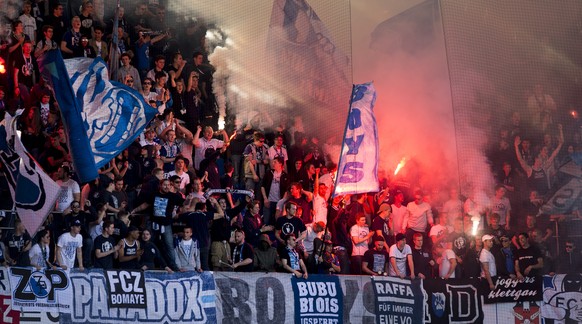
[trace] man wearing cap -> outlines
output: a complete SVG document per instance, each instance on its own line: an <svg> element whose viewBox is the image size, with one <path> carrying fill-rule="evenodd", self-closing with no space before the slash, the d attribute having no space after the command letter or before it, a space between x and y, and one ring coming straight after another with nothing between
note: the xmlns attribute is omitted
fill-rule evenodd
<svg viewBox="0 0 582 324"><path fill-rule="evenodd" d="M380 204L377 214L378 216L372 220L371 230L375 233L376 236L382 236L386 242L387 246L391 246L394 241L394 237L391 228L392 222L391 213L392 209L390 205L386 203Z"/></svg>
<svg viewBox="0 0 582 324"><path fill-rule="evenodd" d="M76 258L80 271L84 271L82 250L83 244L83 239L80 233L81 229L81 222L77 218L70 226L70 231L61 235L58 240L56 251L57 261L63 270L69 270L73 268L75 263Z"/></svg>
<svg viewBox="0 0 582 324"><path fill-rule="evenodd" d="M493 242L494 236L487 234L482 236L483 248L481 251L479 256L479 260L481 264L481 277L486 279L488 283L491 290L495 289L493 278L497 276L496 262L491 250L493 246Z"/></svg>
<svg viewBox="0 0 582 324"><path fill-rule="evenodd" d="M324 241L325 246L322 255L317 258L318 269L318 273L329 274L339 274L343 272L341 267L340 260L337 255L333 251L333 244L331 240Z"/></svg>
<svg viewBox="0 0 582 324"><path fill-rule="evenodd" d="M389 251L390 261L389 271L389 275L397 277L404 278L407 276L407 264L410 271L410 275L411 279L415 279L415 274L414 265L412 257L412 252L410 246L406 242L406 237L403 233L398 233L395 238L396 243L391 246Z"/></svg>
<svg viewBox="0 0 582 324"><path fill-rule="evenodd" d="M376 275L382 275L387 273L389 262L390 257L385 248L386 243L384 237L380 235L374 235L373 240L374 244L374 248L369 250L365 252L364 257L362 263L362 270L363 274Z"/></svg>

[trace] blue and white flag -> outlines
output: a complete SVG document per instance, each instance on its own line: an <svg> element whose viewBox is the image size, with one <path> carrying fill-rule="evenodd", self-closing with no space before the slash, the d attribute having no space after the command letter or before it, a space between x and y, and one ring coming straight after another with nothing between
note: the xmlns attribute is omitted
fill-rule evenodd
<svg viewBox="0 0 582 324"><path fill-rule="evenodd" d="M44 221L46 217L51 211L59 194L60 186L56 183L44 172L40 166L28 152L22 143L16 131L16 124L17 118L23 111L19 110L15 117L6 114L5 125L0 126L0 148L2 152L0 155L3 163L7 166L7 177L16 210L26 229L32 234L36 233Z"/></svg>
<svg viewBox="0 0 582 324"><path fill-rule="evenodd" d="M97 169L105 165L134 141L148 123L155 115L157 111L146 103L143 98L138 92L119 83L109 80L107 67L104 61L99 57L94 59L82 58L75 58L64 61L59 51L49 51L44 57L40 65L43 73L49 75L68 133L72 159L81 182L90 181L98 177Z"/></svg>
<svg viewBox="0 0 582 324"><path fill-rule="evenodd" d="M378 135L375 117L373 111L376 98L376 92L372 82L363 84L354 85L350 103L350 110L348 115L339 163L335 190L334 195L353 194L379 191L379 187L377 175L378 153Z"/></svg>

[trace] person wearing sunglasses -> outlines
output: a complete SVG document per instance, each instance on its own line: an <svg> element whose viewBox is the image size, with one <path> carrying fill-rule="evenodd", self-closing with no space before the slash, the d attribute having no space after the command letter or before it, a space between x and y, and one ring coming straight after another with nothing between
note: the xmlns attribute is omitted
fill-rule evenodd
<svg viewBox="0 0 582 324"><path fill-rule="evenodd" d="M582 255L576 246L575 242L571 239L567 239L564 246L564 250L560 251L559 259L556 265L555 273L578 273L582 270ZM550 272L550 275L553 275L554 273Z"/></svg>

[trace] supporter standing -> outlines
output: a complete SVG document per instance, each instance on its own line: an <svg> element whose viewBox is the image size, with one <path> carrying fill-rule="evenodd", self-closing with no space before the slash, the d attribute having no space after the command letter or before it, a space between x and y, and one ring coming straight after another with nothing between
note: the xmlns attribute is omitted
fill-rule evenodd
<svg viewBox="0 0 582 324"><path fill-rule="evenodd" d="M50 240L51 236L48 230L41 230L38 234L39 239L38 243L33 246L29 252L30 261L30 265L34 267L38 270L45 269L51 269L55 270L57 268L49 261L51 253L50 244Z"/></svg>
<svg viewBox="0 0 582 324"><path fill-rule="evenodd" d="M409 214L406 226L406 237L408 241L412 241L412 237L414 233L422 233L426 240L428 231L428 225L432 226L434 222L433 217L431 206L423 200L423 195L420 190L416 190L414 194L414 200L407 205L407 209Z"/></svg>
<svg viewBox="0 0 582 324"><path fill-rule="evenodd" d="M373 238L374 248L369 250L365 252L362 263L362 274L368 274L373 276L378 275L382 275L387 273L390 260L390 257L388 253L385 249L385 245L386 243L383 236L375 235Z"/></svg>
<svg viewBox="0 0 582 324"><path fill-rule="evenodd" d="M75 15L71 21L72 26L70 30L66 31L63 36L60 44L60 48L64 58L70 58L74 57L80 53L79 49L81 45L81 21L79 17Z"/></svg>
<svg viewBox="0 0 582 324"><path fill-rule="evenodd" d="M534 277L541 274L541 270L543 267L543 256L538 248L530 244L529 239L529 235L524 232L518 235L518 239L520 247L515 254L515 269L517 278L521 280L525 277Z"/></svg>
<svg viewBox="0 0 582 324"><path fill-rule="evenodd" d="M271 240L267 234L261 234L260 241L258 247L254 251L254 267L256 271L274 272L281 263L278 256L277 249L271 245Z"/></svg>
<svg viewBox="0 0 582 324"><path fill-rule="evenodd" d="M32 246L31 237L27 231L24 225L20 220L16 220L14 226L15 228L13 234L4 236L4 244L6 248L6 252L4 257L9 265L13 265L18 266L25 267L30 265L29 252Z"/></svg>
<svg viewBox="0 0 582 324"><path fill-rule="evenodd" d="M174 247L172 229L172 223L173 219L177 213L179 207L183 204L184 200L177 194L170 192L170 187L171 185L168 179L162 179L160 183L158 192L154 192L146 201L131 211L131 214L135 214L144 210L151 206L153 206L152 228L156 236L161 236L161 251L163 254L165 259L172 269L176 269L174 257Z"/></svg>
<svg viewBox="0 0 582 324"><path fill-rule="evenodd" d="M289 186L289 179L287 174L283 169L284 162L282 157L276 157L272 162L273 170L267 171L263 180L261 183L261 190L264 201L264 206L263 213L265 224L272 225L275 223L276 203L283 198L287 189Z"/></svg>
<svg viewBox="0 0 582 324"><path fill-rule="evenodd" d="M394 241L394 237L391 229L392 225L391 208L389 204L385 203L381 204L378 210L377 215L372 221L371 230L378 236L382 236L386 242L387 246L391 246Z"/></svg>
<svg viewBox="0 0 582 324"><path fill-rule="evenodd" d="M193 210L189 208L187 211L179 216L180 221L185 224L185 227L190 227L193 231L193 238L197 240L200 252L201 269L205 271L210 270L209 265L210 243L210 234L208 225L210 221L224 217L224 212L222 208L215 198L209 196L208 200L213 208L215 210L208 211L205 203L200 202L196 202Z"/></svg>
<svg viewBox="0 0 582 324"><path fill-rule="evenodd" d="M70 167L63 165L57 169L57 176L58 180L56 182L61 188L59 195L57 199L56 206L54 210L56 212L63 212L70 207L73 201L80 202L80 188L78 183L74 180L70 178Z"/></svg>
<svg viewBox="0 0 582 324"><path fill-rule="evenodd" d="M184 229L184 234L183 238L175 249L175 256L176 262L178 269L182 272L189 271L193 271L202 272L201 258L199 244L198 240L192 238L192 228L185 226Z"/></svg>
<svg viewBox="0 0 582 324"><path fill-rule="evenodd" d="M200 162L204 159L206 150L211 147L216 150L221 149L228 146L228 135L224 129L220 131L223 136L224 141L213 138L214 133L212 127L208 126L204 127L204 131L202 139L199 137L202 127L198 126L195 135L194 133L193 143L195 147L194 160L194 169L199 170L200 166Z"/></svg>
<svg viewBox="0 0 582 324"><path fill-rule="evenodd" d="M143 252L140 259L139 266L141 270L146 270L163 269L169 273L173 273L172 269L167 266L158 248L151 240L151 233L149 229L143 229L141 237L141 244Z"/></svg>
<svg viewBox="0 0 582 324"><path fill-rule="evenodd" d="M120 247L112 236L114 229L114 224L110 221L105 221L103 225L103 229L102 234L95 238L94 243L94 258L93 266L96 268L109 269L113 269L113 263L114 259L117 259Z"/></svg>
<svg viewBox="0 0 582 324"><path fill-rule="evenodd" d="M366 223L366 217L362 212L356 216L356 224L350 228L350 234L352 242L351 267L351 274L361 274L362 270L362 263L364 255L368 248L369 241L375 233L370 231Z"/></svg>
<svg viewBox="0 0 582 324"><path fill-rule="evenodd" d="M75 261L76 259L79 271L84 271L83 260L83 254L82 250L83 244L83 239L80 233L81 229L81 224L80 220L75 220L70 227L70 231L63 234L59 237L56 250L56 254L59 266L64 270L74 269Z"/></svg>
<svg viewBox="0 0 582 324"><path fill-rule="evenodd" d="M408 276L407 271L410 271L410 278L413 279L416 277L412 255L412 251L410 247L406 242L406 237L403 233L398 233L395 238L396 243L391 246L389 252L390 258L389 275L396 277L404 278Z"/></svg>
<svg viewBox="0 0 582 324"><path fill-rule="evenodd" d="M244 163L244 168L245 188L248 190L252 190L257 193L260 193L260 182L264 179L267 168L269 164L267 149L265 146L265 137L263 133L255 132L253 136L253 143L248 144L245 148L243 154L245 158Z"/></svg>
<svg viewBox="0 0 582 324"><path fill-rule="evenodd" d="M285 204L286 216L278 218L276 221L275 230L276 230L275 235L277 239L281 244L285 244L284 236L285 237L293 233L295 239L302 241L306 235L306 227L303 221L296 215L298 207L296 203L292 202L288 202Z"/></svg>
<svg viewBox="0 0 582 324"><path fill-rule="evenodd" d="M393 224L392 230L394 235L401 233L405 234L407 225L409 212L408 213L407 206L403 205L404 199L404 195L402 191L398 190L394 193L394 202L391 206L392 214L392 226Z"/></svg>
<svg viewBox="0 0 582 324"><path fill-rule="evenodd" d="M414 266L415 274L418 277L422 279L429 279L434 278L433 270L436 264L432 256L432 252L428 250L423 247L423 241L424 239L421 233L417 233L413 235L413 248L411 249Z"/></svg>
<svg viewBox="0 0 582 324"><path fill-rule="evenodd" d="M486 279L488 283L491 290L495 288L494 280L497 275L496 261L491 251L492 246L493 248L493 242L494 236L485 234L482 238L483 244L483 248L480 253L479 260L482 268L481 277Z"/></svg>
<svg viewBox="0 0 582 324"><path fill-rule="evenodd" d="M130 226L125 237L121 240L117 244L119 263L118 267L121 269L126 269L130 270L135 269L139 269L139 259L144 251L140 248L139 235L140 237L139 229L134 226Z"/></svg>
<svg viewBox="0 0 582 324"><path fill-rule="evenodd" d="M305 264L299 255L295 248L297 243L296 242L296 238L294 234L289 234L284 237L284 243L279 249L279 256L281 260L283 270L292 273L295 277L307 279L308 277L308 273Z"/></svg>
<svg viewBox="0 0 582 324"><path fill-rule="evenodd" d="M449 236L445 239L442 242L444 246L440 257L439 270L439 276L443 279L456 278L455 272L457 265L457 257L455 253L452 249L452 237Z"/></svg>
<svg viewBox="0 0 582 324"><path fill-rule="evenodd" d="M245 232L239 229L235 231L235 245L232 252L232 266L235 272L252 272L254 263L254 252L253 247L249 244L245 242Z"/></svg>

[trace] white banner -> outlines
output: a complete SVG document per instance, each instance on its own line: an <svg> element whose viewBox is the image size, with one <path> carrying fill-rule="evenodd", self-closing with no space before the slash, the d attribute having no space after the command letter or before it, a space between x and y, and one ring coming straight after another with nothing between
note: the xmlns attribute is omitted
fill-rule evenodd
<svg viewBox="0 0 582 324"><path fill-rule="evenodd" d="M30 310L51 312L70 313L73 299L72 287L68 273L62 270L37 270L33 268L10 267L10 284L12 291L12 310Z"/></svg>
<svg viewBox="0 0 582 324"><path fill-rule="evenodd" d="M339 164L335 191L334 195L362 193L379 191L377 175L378 153L378 135L375 117L373 111L376 98L376 92L372 83L366 83L366 84L354 85L351 98L350 111L348 116Z"/></svg>

